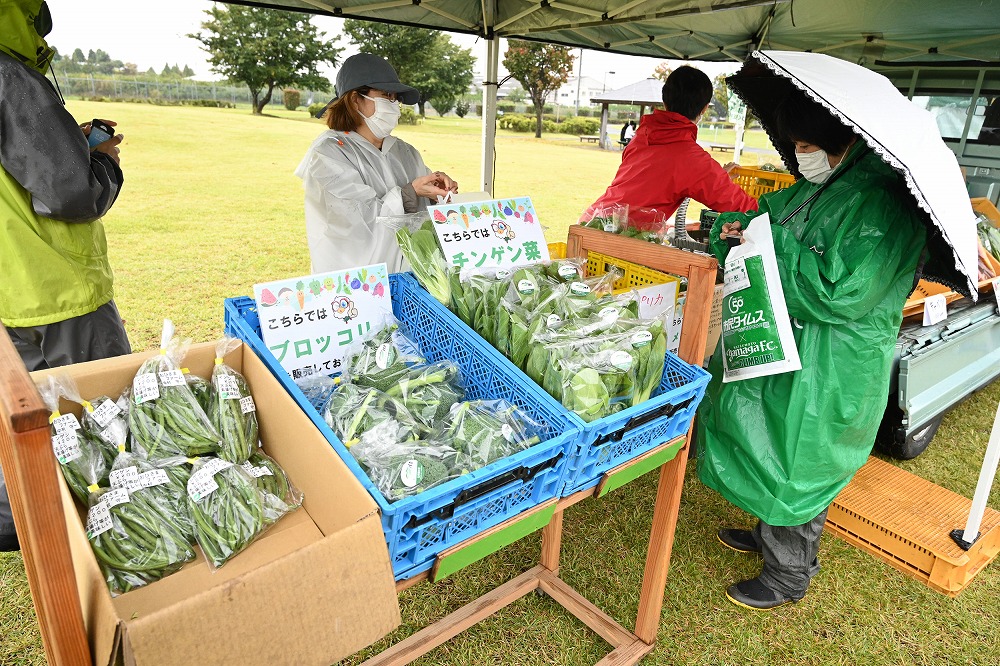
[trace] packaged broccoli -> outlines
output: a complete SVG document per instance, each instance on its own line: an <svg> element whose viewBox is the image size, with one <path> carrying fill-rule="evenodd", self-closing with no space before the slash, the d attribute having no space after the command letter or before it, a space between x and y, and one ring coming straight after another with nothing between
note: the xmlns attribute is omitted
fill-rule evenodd
<svg viewBox="0 0 1000 666"><path fill-rule="evenodd" d="M453 405L464 398L460 368L450 360L425 365L421 365L410 368L408 373L385 391L386 395L402 404L408 413L424 426L430 428L447 415Z"/></svg>
<svg viewBox="0 0 1000 666"><path fill-rule="evenodd" d="M86 523L87 536L112 593L121 594L155 581L180 569L183 564L194 559L195 553L186 536L176 528L175 520L166 514L163 506L154 501L150 495L130 492L124 488L99 491L92 495Z"/></svg>
<svg viewBox="0 0 1000 666"><path fill-rule="evenodd" d="M187 345L174 336L174 328L171 320L165 320L161 341L160 352L143 363L133 380L129 413L129 427L134 445L147 458L169 457L177 455L194 456L217 452L221 447L220 437L192 391L179 367L178 359L182 358Z"/></svg>
<svg viewBox="0 0 1000 666"><path fill-rule="evenodd" d="M264 496L265 510L265 522L269 524L281 516L301 506L303 499L303 493L290 483L286 474L276 461L268 456L258 449L250 456L249 460L242 464L243 470L254 479L257 487Z"/></svg>
<svg viewBox="0 0 1000 666"><path fill-rule="evenodd" d="M397 323L392 321L365 340L349 353L344 380L363 386L375 388L381 391L385 391L407 375L411 366L426 362L414 343L408 340L400 331Z"/></svg>
<svg viewBox="0 0 1000 666"><path fill-rule="evenodd" d="M393 431L397 426L392 423L384 423L364 434L356 445L351 447L351 453L365 470L372 482L388 501L392 502L417 494L447 481L457 476L453 469L456 458L456 451L447 445L430 440L401 441Z"/></svg>
<svg viewBox="0 0 1000 666"><path fill-rule="evenodd" d="M71 378L65 374L57 377L51 375L42 379L37 387L46 406L50 410L51 438L53 450L65 480L73 494L80 502L87 504L90 493L98 490L99 486L106 483L110 466L103 455L101 441L84 428L74 413L60 413L60 398L79 403L81 399Z"/></svg>
<svg viewBox="0 0 1000 666"><path fill-rule="evenodd" d="M123 488L133 496L139 495L161 508L165 520L193 546L195 540L193 522L187 506L187 482L190 476L191 460L181 457L164 458L149 460L122 449L114 461L109 477L109 485L112 489Z"/></svg>
<svg viewBox="0 0 1000 666"><path fill-rule="evenodd" d="M406 408L403 403L374 388L352 384L343 384L331 397L324 412L324 419L339 438L349 447L354 445L362 435L381 423L390 422L398 424L401 438L406 439L417 439L425 430Z"/></svg>
<svg viewBox="0 0 1000 666"><path fill-rule="evenodd" d="M218 568L249 545L263 530L266 524L277 519L272 513L275 508L267 505L264 495L258 488L255 480L241 467L222 459L207 457L195 461L187 486L187 497L188 507L194 522L196 539L211 567Z"/></svg>
<svg viewBox="0 0 1000 666"><path fill-rule="evenodd" d="M476 400L455 404L433 438L447 444L457 452L456 469L461 474L470 472L530 447L539 442L544 426L535 422L515 406L501 400L488 401Z"/></svg>
<svg viewBox="0 0 1000 666"><path fill-rule="evenodd" d="M209 417L221 438L221 446L218 452L219 457L237 464L245 462L259 446L258 433L259 428L256 413L256 407L244 376L225 363L225 356L238 348L242 343L238 339L226 337L217 344L215 363L212 375L212 382L214 398L210 403Z"/></svg>

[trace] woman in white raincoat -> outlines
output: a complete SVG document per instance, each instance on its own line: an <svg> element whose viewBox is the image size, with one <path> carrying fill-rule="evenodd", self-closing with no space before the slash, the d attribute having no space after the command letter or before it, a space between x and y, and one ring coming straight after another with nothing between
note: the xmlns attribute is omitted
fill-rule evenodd
<svg viewBox="0 0 1000 666"><path fill-rule="evenodd" d="M313 274L385 262L392 273L404 269L403 259L395 239L396 226L384 219L426 209L427 203L458 189L457 183L442 172L430 172L415 147L391 135L400 117L400 103L413 104L418 100L419 91L401 83L391 65L382 58L362 52L347 59L337 74L336 89L338 94L324 110L323 116L329 129L315 140L295 172L304 182L306 226Z"/></svg>

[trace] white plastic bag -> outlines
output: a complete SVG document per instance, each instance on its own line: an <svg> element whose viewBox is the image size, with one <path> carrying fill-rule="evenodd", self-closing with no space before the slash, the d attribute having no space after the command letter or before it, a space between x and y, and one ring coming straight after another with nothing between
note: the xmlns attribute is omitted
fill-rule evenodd
<svg viewBox="0 0 1000 666"><path fill-rule="evenodd" d="M786 306L774 251L769 215L765 214L753 219L743 234L744 243L730 250L726 260L723 300L722 344L725 382L785 373L802 369Z"/></svg>

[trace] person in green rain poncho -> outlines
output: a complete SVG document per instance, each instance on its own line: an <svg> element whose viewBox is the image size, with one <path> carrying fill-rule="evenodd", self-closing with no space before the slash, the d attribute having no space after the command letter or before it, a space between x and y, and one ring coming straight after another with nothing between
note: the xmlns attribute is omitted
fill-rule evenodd
<svg viewBox="0 0 1000 666"><path fill-rule="evenodd" d="M926 243L926 233L914 201L901 178L856 135L820 105L796 93L782 102L776 116L777 131L793 144L801 178L791 187L762 196L757 212L720 214L712 230L712 250L723 264L728 251L723 236L741 232L755 216L769 212L779 273L802 366L799 371L722 384L722 353L715 353L710 368L712 379L700 410L698 471L702 482L759 519L754 530L722 529L718 536L723 544L741 552L762 554L763 566L759 577L729 586L726 597L741 606L764 610L802 599L819 567L816 555L829 504L867 460L887 401L891 366L905 300L913 288Z"/></svg>

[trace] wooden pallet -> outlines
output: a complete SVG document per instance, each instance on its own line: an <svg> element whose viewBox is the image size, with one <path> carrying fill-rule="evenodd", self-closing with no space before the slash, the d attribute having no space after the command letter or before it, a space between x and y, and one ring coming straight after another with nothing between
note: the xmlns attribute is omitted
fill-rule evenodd
<svg viewBox="0 0 1000 666"><path fill-rule="evenodd" d="M879 558L938 592L954 597L970 584L976 574L1000 553L1000 512L987 508L983 519L979 538L967 552L959 547L950 536L951 531L965 527L971 505L970 500L872 456L830 506L826 529L853 545Z"/></svg>

